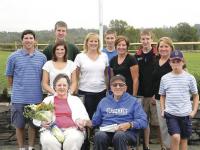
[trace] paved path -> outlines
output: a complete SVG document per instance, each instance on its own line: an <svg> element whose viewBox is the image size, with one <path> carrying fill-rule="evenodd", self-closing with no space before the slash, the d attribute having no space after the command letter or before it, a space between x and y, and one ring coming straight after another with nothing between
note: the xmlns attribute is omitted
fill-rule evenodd
<svg viewBox="0 0 200 150"><path fill-rule="evenodd" d="M0 150L18 150L16 146L17 145L2 145L4 146L0 146ZM189 145L188 150L199 150L200 149L200 145ZM160 145L156 144L151 144L150 146L151 150L160 150ZM40 150L40 146L38 145L36 145L35 150ZM142 146L140 146L139 150L142 150Z"/></svg>

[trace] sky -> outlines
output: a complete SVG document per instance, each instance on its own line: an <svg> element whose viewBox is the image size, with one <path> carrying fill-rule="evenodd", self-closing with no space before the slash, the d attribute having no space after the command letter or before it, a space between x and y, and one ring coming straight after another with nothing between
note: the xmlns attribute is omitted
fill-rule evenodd
<svg viewBox="0 0 200 150"><path fill-rule="evenodd" d="M56 21L62 20L67 23L69 28L79 28L92 29L90 28L99 29L99 10L98 8L99 0L0 0L0 31L16 31L20 32L26 29L39 30L52 30ZM135 28L167 27L174 26L181 22L187 22L192 26L195 24L200 24L200 0L102 0L103 4L103 24L108 26L111 20L116 19L125 21L131 26Z"/></svg>

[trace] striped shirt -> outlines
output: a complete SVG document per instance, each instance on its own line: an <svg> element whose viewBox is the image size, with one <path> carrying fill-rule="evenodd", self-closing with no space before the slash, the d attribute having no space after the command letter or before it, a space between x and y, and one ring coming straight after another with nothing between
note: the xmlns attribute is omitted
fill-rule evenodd
<svg viewBox="0 0 200 150"><path fill-rule="evenodd" d="M160 95L164 95L166 96L165 103L165 111L173 115L178 116L187 116L191 113L192 109L191 101L190 100L191 94L196 94L198 93L196 80L195 80L194 76L193 76L187 72L183 71L180 75L179 73L178 75L171 72L163 76L161 79L160 87L159 92Z"/></svg>
<svg viewBox="0 0 200 150"><path fill-rule="evenodd" d="M33 54L29 55L26 50L22 49L20 49L10 55L7 62L6 71L6 76L10 76L13 77L13 81L11 97L11 102L14 103L31 104L38 103L42 101L42 89L41 85L42 71L42 67L46 61L46 59L45 55L40 52L36 50L35 50Z"/></svg>

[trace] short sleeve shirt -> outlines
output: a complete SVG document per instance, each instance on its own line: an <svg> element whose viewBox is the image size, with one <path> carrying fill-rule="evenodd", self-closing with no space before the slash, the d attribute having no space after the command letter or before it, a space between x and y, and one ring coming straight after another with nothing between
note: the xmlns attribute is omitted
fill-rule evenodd
<svg viewBox="0 0 200 150"><path fill-rule="evenodd" d="M113 57L110 62L110 67L113 69L114 75L120 74L124 76L126 78L126 82L128 89L127 87L127 92L132 95L133 93L133 81L130 69L132 66L137 65L137 61L135 57L129 54L127 54L126 58L124 60L121 64L118 64L118 56Z"/></svg>
<svg viewBox="0 0 200 150"><path fill-rule="evenodd" d="M22 49L20 49L15 52L11 54L8 58L6 69L6 76L12 76L13 78L13 83L11 97L11 102L13 103L32 104L41 102L43 98L42 97L42 89L41 85L42 73L42 67L46 61L46 56L37 50L36 49L32 55L28 54L26 50Z"/></svg>

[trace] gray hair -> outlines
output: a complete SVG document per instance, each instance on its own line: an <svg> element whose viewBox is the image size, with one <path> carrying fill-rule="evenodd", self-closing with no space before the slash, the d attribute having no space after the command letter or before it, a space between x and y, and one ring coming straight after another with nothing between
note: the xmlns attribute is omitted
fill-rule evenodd
<svg viewBox="0 0 200 150"><path fill-rule="evenodd" d="M58 81L59 80L63 78L65 78L67 82L69 88L70 84L70 80L69 77L65 74L58 74L55 78L53 82L53 87L55 90L55 87Z"/></svg>

